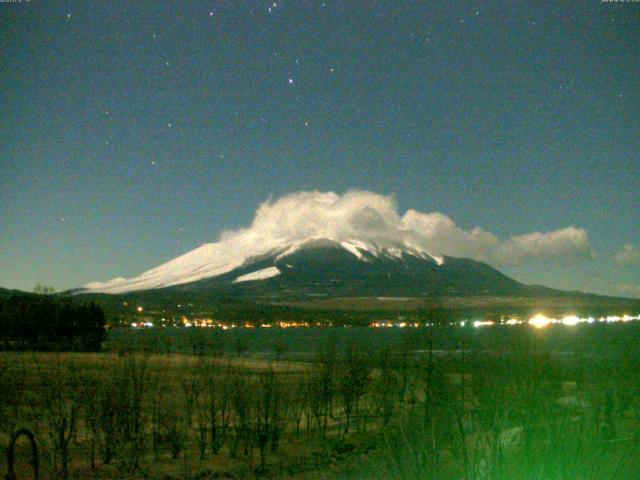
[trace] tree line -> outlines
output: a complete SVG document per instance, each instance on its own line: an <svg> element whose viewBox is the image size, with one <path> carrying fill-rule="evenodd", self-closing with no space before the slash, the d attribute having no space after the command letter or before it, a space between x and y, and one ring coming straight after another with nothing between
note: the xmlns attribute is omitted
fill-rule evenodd
<svg viewBox="0 0 640 480"><path fill-rule="evenodd" d="M7 350L54 350L77 351L99 351L105 338L105 314L97 304L77 304L68 299L49 295L27 294L14 294L6 297L0 297L0 348Z"/></svg>

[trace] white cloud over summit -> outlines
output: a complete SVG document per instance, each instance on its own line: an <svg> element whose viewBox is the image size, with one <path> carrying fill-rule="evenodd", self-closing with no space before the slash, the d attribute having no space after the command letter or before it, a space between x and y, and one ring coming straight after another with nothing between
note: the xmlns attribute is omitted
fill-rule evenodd
<svg viewBox="0 0 640 480"><path fill-rule="evenodd" d="M435 255L467 257L502 265L518 265L529 259L545 259L572 260L590 258L592 254L587 233L582 229L571 226L550 232L534 232L502 239L478 227L468 230L460 228L446 215L438 212L424 213L411 209L400 215L394 196L386 196L366 191L349 191L342 195L331 192L294 192L276 200L263 203L256 212L252 225L248 228L224 233L219 240L221 244L250 245L264 251L313 238L328 238L337 241L345 241L353 239L382 243L408 244L423 248Z"/></svg>

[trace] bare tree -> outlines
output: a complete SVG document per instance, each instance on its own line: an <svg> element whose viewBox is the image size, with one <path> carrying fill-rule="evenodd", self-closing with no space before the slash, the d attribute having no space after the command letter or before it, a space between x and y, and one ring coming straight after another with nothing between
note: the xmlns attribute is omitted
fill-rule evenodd
<svg viewBox="0 0 640 480"><path fill-rule="evenodd" d="M346 357L339 374L338 387L343 406L344 413L346 418L345 424L344 433L349 433L350 421L353 414L358 414L359 401L361 397L365 392L365 388L367 384L370 371L370 366L362 353L358 350L352 342L349 342L347 346Z"/></svg>
<svg viewBox="0 0 640 480"><path fill-rule="evenodd" d="M379 374L374 385L374 395L375 401L379 408L383 419L383 425L387 425L392 418L395 408L399 383L396 373L393 367L391 357L389 351L385 349L381 353L378 360L378 370Z"/></svg>
<svg viewBox="0 0 640 480"><path fill-rule="evenodd" d="M71 363L66 371L61 368L60 358L56 356L54 360L47 369L42 371L42 375L40 379L40 388L43 393L43 418L54 449L55 466L62 478L66 480L69 476L69 446L77 431L77 420L80 403L79 390L75 373L75 366Z"/></svg>

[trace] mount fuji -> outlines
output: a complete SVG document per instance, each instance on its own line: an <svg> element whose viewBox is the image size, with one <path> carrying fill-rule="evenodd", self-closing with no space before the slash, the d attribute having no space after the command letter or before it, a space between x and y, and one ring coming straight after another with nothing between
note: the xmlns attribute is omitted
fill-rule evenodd
<svg viewBox="0 0 640 480"><path fill-rule="evenodd" d="M420 247L406 243L386 243L353 239L340 241L328 238L311 238L270 249L265 252L248 251L237 246L230 248L225 242L205 244L169 262L129 279L119 278L103 283L94 282L87 285L77 293L104 293L117 294L156 289L179 291L213 291L233 296L270 297L360 297L364 296L391 297L483 295L503 295L524 294L532 288L513 280L486 264L475 260L433 255Z"/></svg>
<svg viewBox="0 0 640 480"><path fill-rule="evenodd" d="M145 305L163 305L160 309L182 304L205 305L294 305L313 308L343 306L347 310L358 308L420 308L432 301L445 307L535 305L619 304L623 299L557 290L536 285L526 285L506 276L485 262L507 264L532 259L581 259L592 255L585 230L571 227L549 232L532 232L502 240L481 228L463 230L445 215L437 212L425 213L410 209L401 215L394 198L365 191L349 191L341 195L331 192L295 192L260 204L249 227L223 233L217 242L204 244L176 258L136 276L92 283L68 292L75 295L88 296L108 304L121 305L144 300Z"/></svg>

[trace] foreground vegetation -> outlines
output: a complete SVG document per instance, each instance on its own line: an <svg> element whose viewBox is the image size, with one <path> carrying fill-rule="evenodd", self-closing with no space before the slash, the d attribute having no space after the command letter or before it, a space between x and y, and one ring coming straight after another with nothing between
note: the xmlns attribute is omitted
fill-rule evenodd
<svg viewBox="0 0 640 480"><path fill-rule="evenodd" d="M249 351L197 350L195 355L133 351L131 342L113 346L113 353L5 353L0 355L0 443L4 449L13 433L25 427L36 433L41 478L381 478L404 479L610 479L639 477L640 377L637 325L619 325L606 354L580 347L566 353L542 348L545 339L525 326L515 330L494 330L490 349L472 333L425 329L379 348L356 341L360 332L354 331L341 341L323 339L308 361L291 360L285 355L258 358ZM17 444L15 468L18 479L31 477L29 445L23 438ZM440 348L444 337L456 340L446 348ZM1 474L7 474L7 465L3 459ZM290 345L289 358L296 348Z"/></svg>

